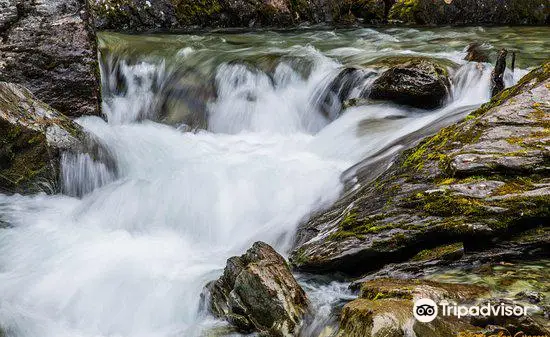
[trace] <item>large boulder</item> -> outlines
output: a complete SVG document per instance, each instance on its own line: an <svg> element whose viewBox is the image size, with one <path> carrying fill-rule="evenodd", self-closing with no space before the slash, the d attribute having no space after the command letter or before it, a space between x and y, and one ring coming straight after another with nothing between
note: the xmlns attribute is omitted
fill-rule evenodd
<svg viewBox="0 0 550 337"><path fill-rule="evenodd" d="M401 104L419 108L430 109L436 108L442 105L450 92L450 83L447 71L444 67L425 59L417 59L392 67L383 73L379 78L375 80L371 88L370 94L370 98L377 100L388 100Z"/></svg>
<svg viewBox="0 0 550 337"><path fill-rule="evenodd" d="M99 115L99 73L97 59L96 39L92 28L88 23L86 4L85 0L2 0L0 6L0 81L4 81L22 84L40 99L64 114L70 116Z"/></svg>
<svg viewBox="0 0 550 337"><path fill-rule="evenodd" d="M396 4L392 7L389 13L389 20L411 24L430 25L466 24L523 25L543 25L549 23L549 6L548 1L544 0L450 0L442 1L424 0L398 0Z"/></svg>
<svg viewBox="0 0 550 337"><path fill-rule="evenodd" d="M16 84L0 82L0 193L21 193L54 192L59 190L58 181L60 174L60 159L62 152L67 151L77 152L84 148L85 135L79 126L44 103L38 100L26 89Z"/></svg>
<svg viewBox="0 0 550 337"><path fill-rule="evenodd" d="M520 233L532 230L545 232L550 214L550 154L549 139L550 107L548 100L550 93L550 62L525 75L517 85L505 90L461 122L446 128L400 155L391 167L372 181L358 181L349 192L331 208L317 215L301 226L296 247L290 258L292 262L299 270L322 271L340 271L357 274L376 269L390 262L398 262L407 260L423 250L447 243L461 242L467 255L505 244ZM541 234L516 239L534 248L523 252L523 257L548 255L547 235ZM356 177L362 177L364 172L358 172Z"/></svg>
<svg viewBox="0 0 550 337"><path fill-rule="evenodd" d="M297 332L302 319L308 310L308 300L305 293L295 280L285 260L268 245L258 241L243 255L239 257L232 257L228 261L222 277L208 285L205 289L205 298L212 313L217 317L226 319L240 331L245 333L260 332L265 336L294 336Z"/></svg>

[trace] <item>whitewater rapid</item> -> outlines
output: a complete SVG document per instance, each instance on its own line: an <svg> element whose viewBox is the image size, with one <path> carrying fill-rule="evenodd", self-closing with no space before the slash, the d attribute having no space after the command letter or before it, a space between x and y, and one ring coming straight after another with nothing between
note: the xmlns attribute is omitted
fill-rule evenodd
<svg viewBox="0 0 550 337"><path fill-rule="evenodd" d="M200 294L204 285L220 275L228 257L241 254L257 240L266 241L286 256L291 246L297 225L312 213L333 203L343 190L342 173L366 157L380 155L381 149L398 150L404 146L395 141L438 122L448 124L464 116L467 111L489 99L491 66L464 65L454 74L452 96L444 108L427 113L383 103L351 108L333 122L319 112L315 99L319 89L334 79L343 64L308 45L303 52L315 65L306 79L289 64L280 63L271 77L260 71L252 71L242 64L221 63L215 69L217 98L208 104L208 129L187 131L184 127L154 123L150 106L155 99L154 78L162 78L170 68L162 63L141 62L121 65L130 85L125 93L111 97L103 106L107 121L97 117L83 117L77 121L106 148L116 164L116 171L85 156L63 159L64 195L0 196L0 219L10 226L0 229L0 324L10 337L135 337L200 336L204 329L218 323L199 309ZM335 285L320 288L306 282L306 287L318 311L320 321L329 316L330 306L342 296L349 296L343 286ZM506 77L509 86L526 72L519 69ZM452 56L459 59L464 55L457 53ZM346 53L342 48L332 53Z"/></svg>

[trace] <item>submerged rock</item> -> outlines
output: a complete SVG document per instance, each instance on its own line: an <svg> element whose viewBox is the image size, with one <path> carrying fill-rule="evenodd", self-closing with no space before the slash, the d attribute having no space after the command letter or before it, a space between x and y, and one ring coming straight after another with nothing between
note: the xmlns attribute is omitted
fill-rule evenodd
<svg viewBox="0 0 550 337"><path fill-rule="evenodd" d="M519 257L524 259L549 254L546 231L550 214L550 155L548 126L550 121L550 62L525 75L517 85L503 91L463 121L442 130L434 136L424 140L417 146L402 153L391 167L373 181L360 182L330 209L315 216L300 227L296 247L291 256L292 263L300 270L321 272L343 271L352 274L358 274L377 269L389 263L406 261L423 250L447 243L463 243L465 255L482 256L480 252L495 247L501 249L515 237L524 248ZM543 232L520 238L528 231ZM516 251L512 245L508 250Z"/></svg>
<svg viewBox="0 0 550 337"><path fill-rule="evenodd" d="M486 0L482 1L474 0L435 1L431 0L399 0L391 9L388 17L390 21L424 25L475 24L479 25L483 24L536 25L543 25L549 23L548 1L544 0L532 0L528 1L520 0Z"/></svg>
<svg viewBox="0 0 550 337"><path fill-rule="evenodd" d="M206 298L210 311L217 317L226 319L243 333L260 332L265 336L294 336L301 324L301 320L308 310L308 300L304 292L293 277L285 260L268 245L258 241L243 255L239 257L233 257L228 260L223 276L208 285L205 289Z"/></svg>
<svg viewBox="0 0 550 337"><path fill-rule="evenodd" d="M99 73L98 69L96 39L88 20L85 0L59 0L55 1L45 0L30 1L26 0L4 0L5 11L1 5L0 28L0 81L19 83L27 88L40 99L67 116L99 115Z"/></svg>
<svg viewBox="0 0 550 337"><path fill-rule="evenodd" d="M450 88L450 82L447 74L447 70L433 62L423 59L418 59L407 62L403 64L392 67L375 80L371 88L370 94L370 98L378 100L388 100L401 104L419 108L428 109L436 108L442 105L449 94Z"/></svg>
<svg viewBox="0 0 550 337"><path fill-rule="evenodd" d="M37 99L26 89L16 84L0 82L0 193L21 193L54 192L59 190L58 182L60 171L60 158L63 151L80 151L83 147L85 135L78 125Z"/></svg>

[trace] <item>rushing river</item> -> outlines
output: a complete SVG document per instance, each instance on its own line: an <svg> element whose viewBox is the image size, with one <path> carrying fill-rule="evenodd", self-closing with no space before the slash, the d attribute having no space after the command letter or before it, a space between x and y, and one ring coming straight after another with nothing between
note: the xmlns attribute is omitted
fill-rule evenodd
<svg viewBox="0 0 550 337"><path fill-rule="evenodd" d="M136 337L199 336L217 322L199 309L200 296L203 286L220 275L228 257L241 254L257 240L268 242L284 255L288 253L298 224L314 211L331 205L343 190L342 174L363 159L402 150L404 136L427 134L461 118L490 98L490 65L463 62L468 42L483 41L490 48L510 48L519 51L515 71L506 73L506 85L512 85L531 67L541 63L550 47L548 28L473 28L421 30L396 28L375 30L207 33L180 35L130 36L103 33L100 38L105 120L97 117L83 117L77 121L107 149L113 161L110 166L96 163L86 156L64 158L63 195L0 196L0 247L0 324L10 336L25 337ZM433 111L414 110L386 103L373 103L348 109L337 118L339 108L323 93L344 66L362 66L378 73L380 58L394 56L430 56L449 66L453 84L451 95L444 107ZM303 280L318 313L317 324L329 315L330 307L349 294L343 284L319 284ZM369 87L369 80L356 84L348 98Z"/></svg>

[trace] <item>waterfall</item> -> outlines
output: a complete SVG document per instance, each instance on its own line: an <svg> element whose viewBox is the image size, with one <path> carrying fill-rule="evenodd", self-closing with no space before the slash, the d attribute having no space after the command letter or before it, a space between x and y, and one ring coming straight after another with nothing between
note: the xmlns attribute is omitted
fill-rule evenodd
<svg viewBox="0 0 550 337"><path fill-rule="evenodd" d="M291 247L298 224L314 212L332 204L344 189L342 174L366 158L375 160L411 145L416 140L464 117L467 113L489 99L491 66L461 62L462 51L434 52L435 57L449 57L460 64L452 75L453 88L448 102L442 108L427 112L382 102L353 107L336 115L323 113L324 94L341 71L345 63L336 56L347 55L352 59L374 30L359 30L354 48L344 49L341 42L328 52L301 41L287 45L277 41L225 42L217 36L190 39L194 45L163 56L102 58L105 119L88 116L77 121L105 147L116 164L116 173L85 155L63 157L64 195L7 196L0 194L0 221L10 225L0 229L0 324L10 337L91 337L104 336L137 337L198 336L219 323L198 308L202 286L220 275L228 257L244 253L256 240L266 241L285 256ZM308 333L312 335L330 320L330 306L349 295L342 284L318 285L304 281L318 315ZM385 34L374 37L375 45L392 42L399 53L408 50L396 39L388 41ZM358 81L345 98L352 98L368 88L372 80ZM513 84L525 70L506 75L507 85ZM225 36L226 41L245 39L247 34ZM225 49L212 51L209 41L213 40ZM372 67L373 77L381 70Z"/></svg>

